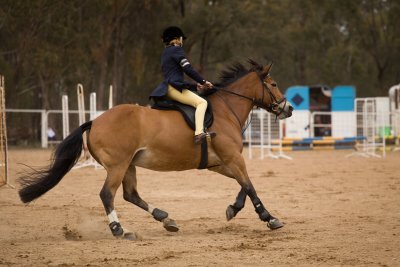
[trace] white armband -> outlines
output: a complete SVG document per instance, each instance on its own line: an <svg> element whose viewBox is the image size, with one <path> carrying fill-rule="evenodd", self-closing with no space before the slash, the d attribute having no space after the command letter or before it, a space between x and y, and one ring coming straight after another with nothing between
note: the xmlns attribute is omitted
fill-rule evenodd
<svg viewBox="0 0 400 267"><path fill-rule="evenodd" d="M182 68L186 66L186 65L190 65L189 61L185 58L181 60L180 63L180 64Z"/></svg>

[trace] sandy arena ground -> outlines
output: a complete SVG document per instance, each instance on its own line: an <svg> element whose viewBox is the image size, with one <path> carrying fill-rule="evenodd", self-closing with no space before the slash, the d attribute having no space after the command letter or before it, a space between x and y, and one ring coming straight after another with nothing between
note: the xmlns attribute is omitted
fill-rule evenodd
<svg viewBox="0 0 400 267"><path fill-rule="evenodd" d="M137 241L117 240L111 234L99 195L105 176L104 169L85 168L71 171L58 186L28 206L21 204L16 190L6 186L0 188L0 210L1 214L0 233L0 266L7 266L400 266L400 152L388 152L386 159L352 157L344 158L351 151L313 151L289 153L295 159L291 161L281 159L247 160L248 171L259 196L271 213L286 223L285 227L272 232L258 218L249 200L237 217L228 223L225 218L225 208L233 202L239 190L238 184L233 180L212 172L195 170L182 172L158 173L139 168L139 192L146 201L169 212L171 218L175 219L181 228L178 233L169 233L147 213L123 200L121 187L116 198L116 209L123 227L136 232L142 239ZM36 167L47 165L51 150L22 150L12 149L9 154L10 183L14 184L19 172L26 169L21 163Z"/></svg>

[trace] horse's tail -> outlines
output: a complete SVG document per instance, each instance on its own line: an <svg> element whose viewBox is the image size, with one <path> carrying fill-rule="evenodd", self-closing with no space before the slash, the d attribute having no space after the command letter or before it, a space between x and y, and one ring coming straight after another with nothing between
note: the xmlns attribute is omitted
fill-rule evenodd
<svg viewBox="0 0 400 267"><path fill-rule="evenodd" d="M22 187L19 191L19 195L23 203L28 203L41 196L58 184L61 180L71 169L77 162L81 156L83 144L83 139L82 135L85 131L90 129L92 124L92 120L83 124L75 130L58 145L52 157L50 166L42 170L34 170L19 179L19 182Z"/></svg>

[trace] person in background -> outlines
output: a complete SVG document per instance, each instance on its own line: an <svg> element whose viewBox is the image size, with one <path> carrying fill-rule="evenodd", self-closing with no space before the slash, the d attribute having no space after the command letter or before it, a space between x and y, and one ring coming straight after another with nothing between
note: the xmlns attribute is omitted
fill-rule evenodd
<svg viewBox="0 0 400 267"><path fill-rule="evenodd" d="M49 127L47 131L48 140L51 141L55 141L56 137L56 134L54 130L50 127Z"/></svg>

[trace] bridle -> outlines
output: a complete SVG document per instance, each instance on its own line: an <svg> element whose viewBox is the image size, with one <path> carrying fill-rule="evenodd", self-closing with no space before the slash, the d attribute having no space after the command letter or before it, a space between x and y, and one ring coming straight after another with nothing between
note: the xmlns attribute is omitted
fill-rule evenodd
<svg viewBox="0 0 400 267"><path fill-rule="evenodd" d="M225 92L251 101L253 106L260 108L262 108L275 115L276 119L283 113L286 106L287 100L284 96L281 100L277 100L268 86L268 83L264 81L261 77L259 77L262 85L262 98L260 99L252 98L227 90L223 88L217 88L217 92ZM250 121L244 129L243 128L240 121L238 117L232 108L228 104L223 97L217 94L220 97L234 115L238 121L243 133L246 130L250 123ZM264 104L265 91L267 91L269 95L271 100L271 104ZM281 103L284 103L283 107L279 107ZM268 73L267 77L270 75Z"/></svg>
<svg viewBox="0 0 400 267"><path fill-rule="evenodd" d="M260 100L253 100L254 105L260 108L263 108L269 112L273 113L277 117L281 115L284 111L284 110L286 106L287 100L284 96L282 99L278 100L276 98L272 93L272 92L268 86L267 82L264 81L260 79L263 86L262 94L262 98L260 102ZM271 103L267 105L264 104L264 98L265 92L264 88L267 91L270 97L272 103ZM282 103L284 102L283 108L280 107L281 102Z"/></svg>

